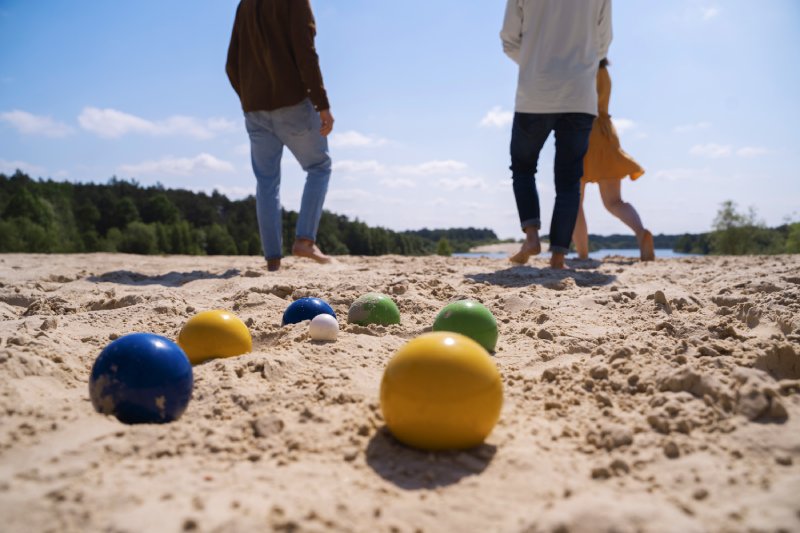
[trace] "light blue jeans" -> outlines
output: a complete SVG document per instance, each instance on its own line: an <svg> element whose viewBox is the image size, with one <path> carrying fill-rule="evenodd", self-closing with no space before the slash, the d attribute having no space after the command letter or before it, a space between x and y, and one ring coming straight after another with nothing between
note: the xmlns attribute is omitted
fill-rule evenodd
<svg viewBox="0 0 800 533"><path fill-rule="evenodd" d="M329 156L327 139L320 134L321 121L310 100L305 100L299 104L270 111L245 112L245 123L250 138L252 166L257 182L257 216L264 255L266 259L278 259L282 257L282 223L280 197L281 163L284 146L288 147L307 174L296 230L296 237L315 241L331 174L331 160Z"/></svg>

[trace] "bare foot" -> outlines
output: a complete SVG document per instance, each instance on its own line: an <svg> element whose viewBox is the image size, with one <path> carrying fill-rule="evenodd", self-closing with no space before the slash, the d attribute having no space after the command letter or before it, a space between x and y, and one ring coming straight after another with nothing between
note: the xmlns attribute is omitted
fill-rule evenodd
<svg viewBox="0 0 800 533"><path fill-rule="evenodd" d="M565 254L556 252L553 253L550 260L550 265L552 269L562 270L566 269L565 262Z"/></svg>
<svg viewBox="0 0 800 533"><path fill-rule="evenodd" d="M640 244L640 257L641 261L655 261L654 242L653 235L649 230L645 230L642 236Z"/></svg>
<svg viewBox="0 0 800 533"><path fill-rule="evenodd" d="M509 258L509 261L518 265L523 265L527 263L531 256L537 255L541 253L541 246L538 234L531 234L526 238L521 247L519 252Z"/></svg>
<svg viewBox="0 0 800 533"><path fill-rule="evenodd" d="M275 259L268 259L267 262L267 267L268 271L273 272L278 271L280 268L281 264L281 260L282 259L279 258Z"/></svg>
<svg viewBox="0 0 800 533"><path fill-rule="evenodd" d="M292 248L292 254L295 256L307 258L311 259L321 264L327 264L332 262L331 258L323 253L321 251L314 242L307 239L297 239Z"/></svg>

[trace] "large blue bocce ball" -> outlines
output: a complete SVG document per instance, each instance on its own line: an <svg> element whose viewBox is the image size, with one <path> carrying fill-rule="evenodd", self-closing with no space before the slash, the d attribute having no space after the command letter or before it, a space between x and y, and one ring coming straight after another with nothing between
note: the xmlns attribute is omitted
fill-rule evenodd
<svg viewBox="0 0 800 533"><path fill-rule="evenodd" d="M90 397L94 408L101 413L115 416L120 421L127 424L150 423L166 423L178 419L186 409L191 398L193 385L192 366L182 349L169 339L154 334L134 333L120 338L112 342L100 353L93 366L89 382Z"/></svg>
<svg viewBox="0 0 800 533"><path fill-rule="evenodd" d="M322 299L318 298L306 297L297 300L288 306L284 313L282 321L282 325L296 324L307 320L311 320L320 314L327 314L336 318L336 314L330 305Z"/></svg>

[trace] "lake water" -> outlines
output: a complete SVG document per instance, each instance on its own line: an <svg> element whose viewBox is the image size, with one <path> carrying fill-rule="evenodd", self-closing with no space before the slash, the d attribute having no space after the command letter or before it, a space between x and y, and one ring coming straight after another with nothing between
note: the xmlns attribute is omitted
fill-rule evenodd
<svg viewBox="0 0 800 533"><path fill-rule="evenodd" d="M600 249L589 254L590 258L595 259L600 259L611 256L633 257L638 258L640 253L639 249ZM491 253L471 252L469 253L454 253L452 257L485 258L502 259L506 258L510 255L506 253ZM677 253L670 249L655 249L657 259L666 259L696 256L692 254ZM572 253L567 258L577 258L576 254Z"/></svg>

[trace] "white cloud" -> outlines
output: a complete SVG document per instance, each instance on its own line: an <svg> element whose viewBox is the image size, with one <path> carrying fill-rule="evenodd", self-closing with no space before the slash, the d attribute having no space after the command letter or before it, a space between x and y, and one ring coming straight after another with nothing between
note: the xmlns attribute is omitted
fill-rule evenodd
<svg viewBox="0 0 800 533"><path fill-rule="evenodd" d="M677 126L673 129L674 132L679 133L685 133L693 131L702 130L710 128L712 124L706 121L702 121L697 123L689 124L685 124Z"/></svg>
<svg viewBox="0 0 800 533"><path fill-rule="evenodd" d="M475 177L462 177L458 178L443 178L437 181L436 186L447 191L479 189L484 190L488 189L488 186L483 178Z"/></svg>
<svg viewBox="0 0 800 533"><path fill-rule="evenodd" d="M770 152L767 148L754 146L746 146L737 150L736 154L740 157L750 158L757 157L768 154Z"/></svg>
<svg viewBox="0 0 800 533"><path fill-rule="evenodd" d="M350 173L359 173L382 174L386 171L386 167L377 161L373 160L345 160L337 161L335 160L333 164L333 172Z"/></svg>
<svg viewBox="0 0 800 533"><path fill-rule="evenodd" d="M612 118L612 121L619 135L624 135L626 132L637 128L638 126L633 120L624 118Z"/></svg>
<svg viewBox="0 0 800 533"><path fill-rule="evenodd" d="M707 144L701 144L695 145L689 150L690 155L712 158L721 158L730 156L733 152L732 146L726 145L721 145L713 143L709 143Z"/></svg>
<svg viewBox="0 0 800 533"><path fill-rule="evenodd" d="M207 153L203 153L193 158L182 158L166 157L156 161L146 161L136 164L123 165L119 167L121 173L133 176L151 174L166 174L180 176L188 176L203 173L235 173L235 168L231 163L219 159Z"/></svg>
<svg viewBox="0 0 800 533"><path fill-rule="evenodd" d="M355 188L357 189L336 189L331 191L327 194L326 199L328 201L338 202L342 204L358 203L358 202L375 199L375 195L367 190Z"/></svg>
<svg viewBox="0 0 800 533"><path fill-rule="evenodd" d="M416 165L395 167L396 172L404 174L423 176L456 172L464 170L468 168L467 164L459 161L451 160L435 160Z"/></svg>
<svg viewBox="0 0 800 533"><path fill-rule="evenodd" d="M78 120L82 128L104 138L118 138L130 133L135 133L156 136L186 136L198 139L210 139L215 137L220 133L231 131L235 129L235 125L232 121L221 118L214 118L203 120L192 117L176 115L160 121L152 121L114 109L101 109L93 107L86 107L79 116Z"/></svg>
<svg viewBox="0 0 800 533"><path fill-rule="evenodd" d="M405 178L387 178L380 181L380 184L387 188L393 189L412 188L416 188L417 184L413 181L409 179Z"/></svg>
<svg viewBox="0 0 800 533"><path fill-rule="evenodd" d="M366 135L353 130L340 133L333 133L330 137L329 143L332 148L372 148L382 146L387 144L389 140L371 135Z"/></svg>
<svg viewBox="0 0 800 533"><path fill-rule="evenodd" d="M20 132L27 135L40 135L53 138L60 138L65 137L74 132L73 128L66 124L53 120L51 117L35 115L21 110L14 110L0 114L0 120L9 123Z"/></svg>
<svg viewBox="0 0 800 533"><path fill-rule="evenodd" d="M501 128L510 125L513 121L514 113L511 111L506 111L500 106L496 106L489 110L480 123L480 127L490 127Z"/></svg>
<svg viewBox="0 0 800 533"><path fill-rule="evenodd" d="M45 168L19 160L11 161L0 159L0 173L8 175L15 174L16 170L20 170L25 173L32 176L39 177L43 176L46 172Z"/></svg>
<svg viewBox="0 0 800 533"><path fill-rule="evenodd" d="M660 170L655 172L654 176L656 180L680 181L691 180L696 181L710 179L712 176L708 168L701 169L693 168L678 168Z"/></svg>
<svg viewBox="0 0 800 533"><path fill-rule="evenodd" d="M334 172L342 173L361 174L384 175L417 176L426 176L448 174L464 171L468 168L467 164L459 161L451 160L435 160L413 165L388 166L375 160L342 160L340 161L334 161L333 168Z"/></svg>
<svg viewBox="0 0 800 533"><path fill-rule="evenodd" d="M728 157L735 154L740 157L747 158L759 157L770 153L770 150L764 147L756 146L746 146L736 149L729 145L721 145L713 143L692 146L690 150L690 155L700 156L714 159L717 158Z"/></svg>
<svg viewBox="0 0 800 533"><path fill-rule="evenodd" d="M709 6L701 8L701 14L703 21L707 21L717 17L721 13L721 9L717 6Z"/></svg>

